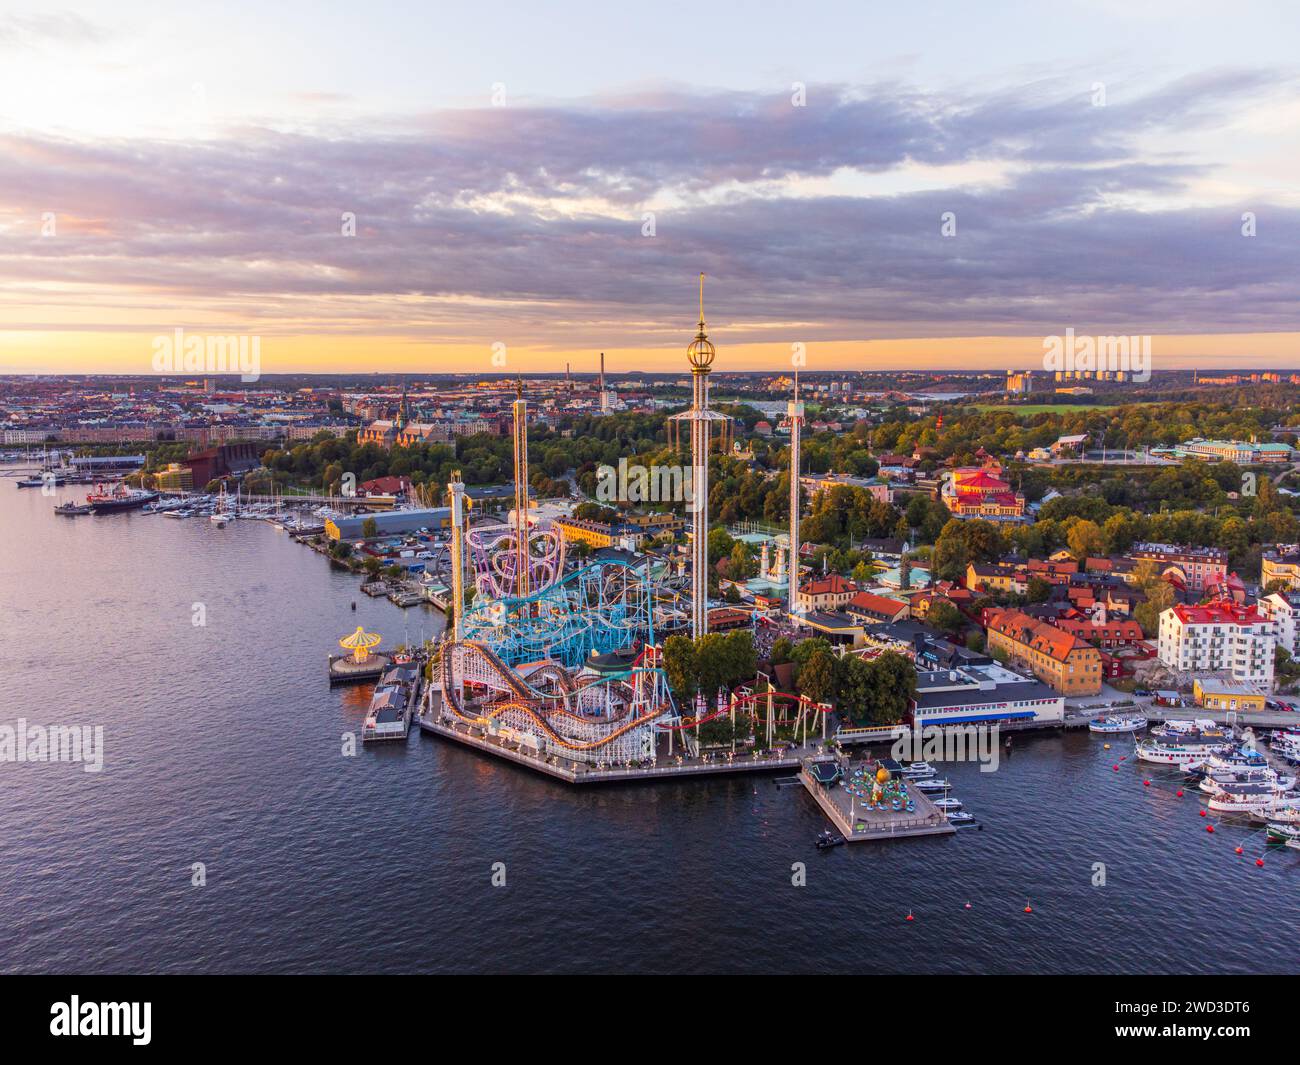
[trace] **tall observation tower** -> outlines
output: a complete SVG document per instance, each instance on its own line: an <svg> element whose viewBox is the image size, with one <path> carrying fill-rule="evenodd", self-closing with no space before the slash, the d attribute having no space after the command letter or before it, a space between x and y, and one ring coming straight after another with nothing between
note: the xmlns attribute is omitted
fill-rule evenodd
<svg viewBox="0 0 1300 1065"><path fill-rule="evenodd" d="M801 441L801 430L804 420L804 404L799 398L798 373L797 368L794 375L794 388L793 397L787 407L791 434L790 457L790 506L789 527L790 555L788 599L788 613L792 618L796 613L799 573L799 552Z"/></svg>
<svg viewBox="0 0 1300 1065"><path fill-rule="evenodd" d="M512 406L513 416L514 481L515 495L515 575L516 593L521 599L529 594L529 528L528 515L529 493L528 488L529 470L526 407L523 391L522 378L518 378L516 385L516 398Z"/></svg>
<svg viewBox="0 0 1300 1065"><path fill-rule="evenodd" d="M692 488L688 509L693 516L691 555L692 577L691 612L692 637L698 639L708 632L708 539L709 525L708 494L708 464L713 423L719 423L725 439L725 427L730 417L709 408L708 376L716 354L714 345L707 337L703 306L703 287L705 274L700 273L700 315L697 334L686 350L692 376L692 405L689 410L672 417L672 422L688 421L690 425Z"/></svg>

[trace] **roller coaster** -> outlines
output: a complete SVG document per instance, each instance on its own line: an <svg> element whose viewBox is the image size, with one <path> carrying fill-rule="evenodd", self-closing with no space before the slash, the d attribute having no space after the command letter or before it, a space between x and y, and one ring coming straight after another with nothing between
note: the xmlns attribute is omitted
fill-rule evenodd
<svg viewBox="0 0 1300 1065"><path fill-rule="evenodd" d="M441 648L442 715L512 739L541 753L601 764L654 762L656 729L671 726L680 719L662 671L655 662L656 634L686 624L680 588L666 567L647 560L633 565L617 560L591 562L564 576L564 543L558 533L542 525L526 530L527 548L521 552L518 532L510 525L478 527L464 535L474 579L474 598L461 620L460 640L445 640ZM640 651L629 666L607 665L602 672L587 668L593 657L631 649ZM520 565L528 566L527 595L516 595Z"/></svg>

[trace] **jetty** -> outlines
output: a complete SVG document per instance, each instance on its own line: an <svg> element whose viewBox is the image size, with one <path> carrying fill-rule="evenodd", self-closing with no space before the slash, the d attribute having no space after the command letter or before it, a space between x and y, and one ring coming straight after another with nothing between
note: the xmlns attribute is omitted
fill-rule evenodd
<svg viewBox="0 0 1300 1065"><path fill-rule="evenodd" d="M885 840L917 836L955 834L956 829L926 795L914 786L908 788L908 797L915 809L912 813L887 809L872 809L868 803L860 800L841 784L847 762L825 758L817 759L809 757L802 762L799 777L806 790L848 843Z"/></svg>

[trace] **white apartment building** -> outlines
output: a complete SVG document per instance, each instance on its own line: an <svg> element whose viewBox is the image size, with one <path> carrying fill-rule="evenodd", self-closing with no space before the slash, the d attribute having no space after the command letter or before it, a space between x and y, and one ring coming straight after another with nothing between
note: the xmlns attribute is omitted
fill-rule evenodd
<svg viewBox="0 0 1300 1065"><path fill-rule="evenodd" d="M1276 592L1259 600L1257 604L1257 611L1271 621L1274 627L1274 633L1277 644L1294 657L1300 650L1300 592Z"/></svg>
<svg viewBox="0 0 1300 1065"><path fill-rule="evenodd" d="M1213 603L1203 606L1175 605L1161 614L1158 645L1159 658L1168 668L1184 673L1226 672L1234 680L1255 685L1265 692L1272 692L1274 673L1274 623L1253 608L1232 604Z"/></svg>

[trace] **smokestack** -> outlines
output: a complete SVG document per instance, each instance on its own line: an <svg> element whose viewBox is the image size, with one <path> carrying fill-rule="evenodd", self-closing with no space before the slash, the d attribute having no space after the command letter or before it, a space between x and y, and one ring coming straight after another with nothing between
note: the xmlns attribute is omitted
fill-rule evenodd
<svg viewBox="0 0 1300 1065"><path fill-rule="evenodd" d="M600 367L599 388L602 393L605 391L605 378L604 357L604 353L600 352Z"/></svg>

